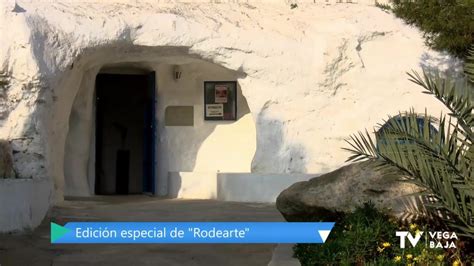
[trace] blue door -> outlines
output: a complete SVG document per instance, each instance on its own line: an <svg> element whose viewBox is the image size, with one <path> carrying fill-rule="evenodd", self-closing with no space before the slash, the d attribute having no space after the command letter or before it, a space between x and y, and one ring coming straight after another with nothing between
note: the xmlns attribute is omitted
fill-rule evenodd
<svg viewBox="0 0 474 266"><path fill-rule="evenodd" d="M148 73L147 82L147 100L145 104L145 112L144 116L145 120L144 135L144 151L143 184L143 192L148 193L155 194L156 184L156 173L155 169L156 165L156 117L155 119L156 111L156 91L155 72Z"/></svg>

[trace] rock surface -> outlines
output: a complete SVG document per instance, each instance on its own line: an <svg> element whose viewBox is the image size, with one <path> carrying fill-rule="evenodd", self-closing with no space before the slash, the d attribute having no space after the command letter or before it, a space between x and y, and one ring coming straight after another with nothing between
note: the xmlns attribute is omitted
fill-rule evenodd
<svg viewBox="0 0 474 266"><path fill-rule="evenodd" d="M19 144L18 163L23 164L20 176L53 179L55 186L55 198L61 201L64 188L65 148L72 108L76 95L80 95L81 84L89 81L87 73L97 71L104 65L132 62L153 63L167 56L199 59L216 64L241 74L238 81L249 106L256 128L257 149L251 166L252 172L265 173L322 173L337 169L348 156L341 148L348 135L361 129L374 126L387 116L412 107L419 111L441 112L442 106L430 96L423 95L418 87L408 81L405 72L421 66L452 70L458 65L449 56L431 51L424 46L422 36L419 31L377 7L364 4L342 4L307 1L298 1L298 8L291 9L287 1L278 1L272 4L255 1L233 1L217 4L190 1L181 2L134 1L118 0L114 1L12 1L0 3L0 34L3 38L0 51L0 68L10 76L10 83L0 104L4 110L4 118L0 120L0 138L29 140ZM75 159L78 163L88 160L88 152Z"/></svg>
<svg viewBox="0 0 474 266"><path fill-rule="evenodd" d="M15 173L13 165L13 159L12 150L11 146L9 142L5 140L0 140L0 178L15 178Z"/></svg>
<svg viewBox="0 0 474 266"><path fill-rule="evenodd" d="M318 220L331 221L335 216L337 212L349 212L366 202L372 201L378 209L384 209L394 216L401 217L405 215L412 207L410 203L414 201L414 193L421 191L421 189L415 185L405 182L401 182L399 176L391 175L384 175L380 171L373 169L373 162L363 162L345 166L337 170L309 180L310 181L299 182L294 184L282 192L277 199L277 208L288 221L299 221Z"/></svg>

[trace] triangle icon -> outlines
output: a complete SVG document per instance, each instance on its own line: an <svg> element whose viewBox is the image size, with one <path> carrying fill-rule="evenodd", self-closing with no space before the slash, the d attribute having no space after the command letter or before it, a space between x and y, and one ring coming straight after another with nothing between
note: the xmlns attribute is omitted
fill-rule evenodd
<svg viewBox="0 0 474 266"><path fill-rule="evenodd" d="M324 243L328 237L331 231L332 230L318 230L318 232L323 242Z"/></svg>
<svg viewBox="0 0 474 266"><path fill-rule="evenodd" d="M67 233L71 231L71 229L66 228L57 224L53 222L50 223L51 227L51 241L52 243L56 241L56 240L60 238Z"/></svg>

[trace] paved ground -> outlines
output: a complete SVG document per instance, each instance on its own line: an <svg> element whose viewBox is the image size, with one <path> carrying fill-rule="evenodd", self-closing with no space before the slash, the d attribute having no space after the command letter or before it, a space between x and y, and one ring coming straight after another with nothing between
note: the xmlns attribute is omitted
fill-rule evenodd
<svg viewBox="0 0 474 266"><path fill-rule="evenodd" d="M160 199L144 196L107 197L79 198L69 200L54 208L51 213L51 218L46 219L41 226L29 234L17 235L0 235L0 266L19 265L154 265L223 265L227 266L236 265L267 265L271 258L274 245L263 244L248 244L244 245L230 244L175 244L171 245L157 244L126 245L122 244L107 245L103 244L83 245L51 245L49 237L50 231L48 222L53 221L62 224L71 221L284 221L273 205L269 204L222 202L207 200L176 200Z"/></svg>

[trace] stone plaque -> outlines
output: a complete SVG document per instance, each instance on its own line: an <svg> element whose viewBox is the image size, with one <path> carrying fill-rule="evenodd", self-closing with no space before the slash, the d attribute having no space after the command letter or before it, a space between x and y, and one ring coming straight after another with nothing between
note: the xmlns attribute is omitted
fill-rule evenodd
<svg viewBox="0 0 474 266"><path fill-rule="evenodd" d="M194 110L193 106L167 106L165 112L165 126L193 126L194 124Z"/></svg>

